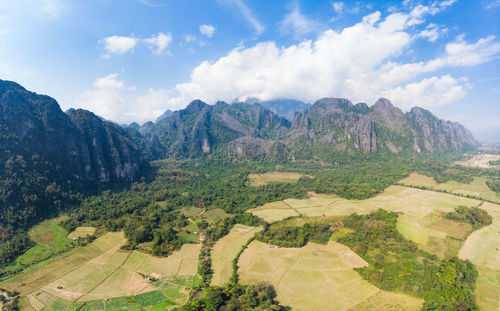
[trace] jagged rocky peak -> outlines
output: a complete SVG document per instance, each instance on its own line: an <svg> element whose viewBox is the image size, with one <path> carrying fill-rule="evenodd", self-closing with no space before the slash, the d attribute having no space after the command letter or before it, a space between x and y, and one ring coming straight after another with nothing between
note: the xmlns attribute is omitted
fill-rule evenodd
<svg viewBox="0 0 500 311"><path fill-rule="evenodd" d="M0 80L0 135L9 139L2 142L2 148L10 154L20 154L28 161L32 155L39 155L44 161L48 161L61 168L60 174L83 185L95 183L105 183L117 180L132 180L137 176L143 165L142 159L136 146L127 136L123 129L117 125L103 121L94 114L88 111L71 109L64 113L54 99L28 91L16 83ZM22 144L12 144L10 139L22 141ZM85 139L90 136L96 139Z"/></svg>
<svg viewBox="0 0 500 311"><path fill-rule="evenodd" d="M476 148L479 144L475 140L472 134L464 127L458 123L447 121L440 119L427 110L419 107L413 107L407 114L408 118L413 125L421 134L419 141L421 149L431 152L450 152L465 151Z"/></svg>
<svg viewBox="0 0 500 311"><path fill-rule="evenodd" d="M379 98L373 106L371 106L369 115L373 120L381 125L386 127L392 130L401 130L405 125L406 121L404 112L400 109L392 104L388 99L384 98Z"/></svg>

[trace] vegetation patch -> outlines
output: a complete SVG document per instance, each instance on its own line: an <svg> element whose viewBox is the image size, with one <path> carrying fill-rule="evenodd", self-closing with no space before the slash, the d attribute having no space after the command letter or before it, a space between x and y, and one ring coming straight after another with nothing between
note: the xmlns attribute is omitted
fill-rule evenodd
<svg viewBox="0 0 500 311"><path fill-rule="evenodd" d="M153 291L145 293L138 295L134 297L137 302L143 307L153 305L166 300L167 298L159 291Z"/></svg>

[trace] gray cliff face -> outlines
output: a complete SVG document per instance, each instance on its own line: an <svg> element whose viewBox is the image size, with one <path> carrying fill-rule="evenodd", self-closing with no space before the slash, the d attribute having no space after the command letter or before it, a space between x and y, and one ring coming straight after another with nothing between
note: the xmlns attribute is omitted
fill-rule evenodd
<svg viewBox="0 0 500 311"><path fill-rule="evenodd" d="M414 107L406 114L413 127L419 134L416 138L416 141L420 150L424 150L428 152L452 152L463 151L477 147L478 143L474 139L471 133L464 127L457 123L443 120L436 117L429 111L418 107Z"/></svg>
<svg viewBox="0 0 500 311"><path fill-rule="evenodd" d="M12 154L20 154L26 159L35 156L62 168L62 172L71 179L83 185L98 183L106 183L122 180L133 180L138 174L143 164L139 151L136 146L127 136L124 130L117 125L102 120L92 113L82 110L69 110L67 114L62 111L56 101L48 96L40 95L28 91L16 83L0 80L0 134L8 139L3 141L0 150Z"/></svg>
<svg viewBox="0 0 500 311"><path fill-rule="evenodd" d="M158 157L191 157L211 153L219 147L234 141L241 137L246 137L260 139L276 139L285 133L290 125L289 121L276 115L267 109L257 104L248 104L238 103L230 105L224 102L219 102L214 105L208 105L201 101L197 100L190 103L185 109L175 112L170 116L156 123L147 129L143 128L139 130L147 140L158 143L157 150Z"/></svg>
<svg viewBox="0 0 500 311"><path fill-rule="evenodd" d="M373 152L377 151L377 136L375 130L375 124L364 112L367 108L362 104L354 105L346 99L332 98L325 98L318 101L307 111L296 114L290 130L288 140L292 143L297 140L308 140L313 144L325 144L330 145L337 150L355 149L365 152Z"/></svg>

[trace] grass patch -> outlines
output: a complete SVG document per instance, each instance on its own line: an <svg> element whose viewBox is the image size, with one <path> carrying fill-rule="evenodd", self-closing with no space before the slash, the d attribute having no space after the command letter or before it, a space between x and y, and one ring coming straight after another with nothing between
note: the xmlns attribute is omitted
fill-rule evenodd
<svg viewBox="0 0 500 311"><path fill-rule="evenodd" d="M178 305L173 301L169 300L165 300L167 301L164 301L148 307L147 310L154 311L163 311L168 308L173 306Z"/></svg>
<svg viewBox="0 0 500 311"><path fill-rule="evenodd" d="M138 295L134 297L137 302L143 307L153 305L166 300L167 298L159 291L153 291L145 293Z"/></svg>
<svg viewBox="0 0 500 311"><path fill-rule="evenodd" d="M140 305L135 301L133 297L120 297L118 298L114 298L107 300L106 300L105 304L106 310L111 309L111 310L122 309L140 309Z"/></svg>
<svg viewBox="0 0 500 311"><path fill-rule="evenodd" d="M273 171L275 172L268 172L261 174L249 174L248 178L249 178L248 184L255 187L267 185L267 184L272 182L291 183L296 182L303 176L311 178L313 177L311 176L298 173L280 172Z"/></svg>
<svg viewBox="0 0 500 311"><path fill-rule="evenodd" d="M69 234L68 237L69 239L80 238L92 235L95 233L96 229L95 227L77 227L74 231Z"/></svg>

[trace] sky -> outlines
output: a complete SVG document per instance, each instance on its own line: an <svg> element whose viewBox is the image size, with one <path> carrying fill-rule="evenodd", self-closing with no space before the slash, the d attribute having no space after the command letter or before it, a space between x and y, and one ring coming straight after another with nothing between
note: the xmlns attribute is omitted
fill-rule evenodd
<svg viewBox="0 0 500 311"><path fill-rule="evenodd" d="M73 107L87 109L107 119L120 123L153 121L167 109L176 110L185 107L191 100L200 99L210 104L220 100L230 102L251 97L266 100L282 98L295 99L311 103L323 97L341 97L371 105L380 97L386 97L406 112L415 105L428 109L441 118L462 123L479 139L500 139L500 0L394 0L380 1L248 0L0 0L0 79L16 81L29 90L56 98L63 110Z"/></svg>

